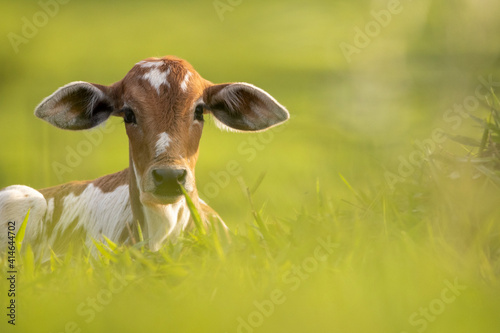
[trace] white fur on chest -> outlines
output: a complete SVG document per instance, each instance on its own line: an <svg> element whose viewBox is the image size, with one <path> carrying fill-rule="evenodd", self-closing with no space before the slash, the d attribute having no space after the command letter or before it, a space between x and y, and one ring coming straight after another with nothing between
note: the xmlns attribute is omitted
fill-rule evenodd
<svg viewBox="0 0 500 333"><path fill-rule="evenodd" d="M167 205L159 205L151 207L143 206L143 211L147 226L150 249L153 251L158 251L167 238L174 238L178 236L182 230L186 228L190 220L190 212L183 197L179 202Z"/></svg>

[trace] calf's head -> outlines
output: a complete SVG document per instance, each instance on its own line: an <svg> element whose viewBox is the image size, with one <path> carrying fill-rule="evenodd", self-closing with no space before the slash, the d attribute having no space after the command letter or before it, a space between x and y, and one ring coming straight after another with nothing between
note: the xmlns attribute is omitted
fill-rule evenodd
<svg viewBox="0 0 500 333"><path fill-rule="evenodd" d="M35 111L35 115L62 129L77 130L89 129L102 123L111 115L123 118L129 139L130 167L133 171L141 202L147 205L175 203L183 196L179 184L191 193L196 191L194 171L204 122L204 115L211 113L220 127L227 128L238 131L260 131L281 123L289 118L288 111L266 92L256 87L246 83L213 84L200 76L187 61L173 57L147 59L136 64L123 79L109 86L83 82L73 82L60 88L41 102Z"/></svg>

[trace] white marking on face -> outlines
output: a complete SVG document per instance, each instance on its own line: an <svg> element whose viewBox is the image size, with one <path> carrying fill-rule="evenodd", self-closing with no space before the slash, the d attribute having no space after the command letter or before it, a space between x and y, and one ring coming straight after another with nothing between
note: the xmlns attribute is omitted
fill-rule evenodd
<svg viewBox="0 0 500 333"><path fill-rule="evenodd" d="M167 79L171 71L169 67L166 71L162 71L156 67L154 68L153 68L148 72L142 76L143 79L148 80L152 87L153 86L156 90L158 94L160 94L160 90L159 89L161 85L165 85L170 88L170 84Z"/></svg>
<svg viewBox="0 0 500 333"><path fill-rule="evenodd" d="M164 132L159 134L159 137L156 143L155 148L155 153L156 153L155 157L157 157L166 151L168 147L169 147L171 142L171 138L169 137L168 133Z"/></svg>
<svg viewBox="0 0 500 333"><path fill-rule="evenodd" d="M187 85L191 76L192 76L192 74L189 70L184 77L184 78L181 84L181 88L183 92L186 92L187 88Z"/></svg>

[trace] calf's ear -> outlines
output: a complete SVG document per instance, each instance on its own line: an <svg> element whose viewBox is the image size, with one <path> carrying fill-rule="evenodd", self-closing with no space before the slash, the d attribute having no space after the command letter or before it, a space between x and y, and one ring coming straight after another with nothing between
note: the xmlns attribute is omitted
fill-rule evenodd
<svg viewBox="0 0 500 333"><path fill-rule="evenodd" d="M210 111L223 127L238 131L259 131L264 130L279 124L289 119L289 112L269 94L263 90L248 83L228 83L224 84L213 85L205 89L203 95L203 100L206 109Z"/></svg>
<svg viewBox="0 0 500 333"><path fill-rule="evenodd" d="M81 81L77 81L68 84L58 89L54 93L43 100L35 109L35 115L57 127L70 130L79 130L92 128L103 122L110 116L113 111L113 103L109 93L110 88L105 86L90 83Z"/></svg>

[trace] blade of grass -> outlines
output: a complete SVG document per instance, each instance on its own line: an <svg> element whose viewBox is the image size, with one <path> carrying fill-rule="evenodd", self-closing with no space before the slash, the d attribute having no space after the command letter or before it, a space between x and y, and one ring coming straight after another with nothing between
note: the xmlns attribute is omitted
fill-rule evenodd
<svg viewBox="0 0 500 333"><path fill-rule="evenodd" d="M203 225L203 223L200 215L192 200L182 185L179 185L180 188L185 198L193 220L197 230L203 235L206 235L206 231Z"/></svg>
<svg viewBox="0 0 500 333"><path fill-rule="evenodd" d="M30 209L28 209L28 211L16 235L15 240L16 248L19 254L20 252L21 254L21 248L22 244L25 234L26 227L30 213Z"/></svg>
<svg viewBox="0 0 500 333"><path fill-rule="evenodd" d="M117 260L113 254L108 251L104 245L94 239L92 239L92 241L94 245L97 249L104 257L105 258L113 262L116 262Z"/></svg>
<svg viewBox="0 0 500 333"><path fill-rule="evenodd" d="M485 151L489 135L490 129L490 127L492 116L493 111L491 111L487 121L485 123L484 129L480 144L479 149L479 156L482 156L484 151ZM488 104L490 104L489 102L488 100Z"/></svg>
<svg viewBox="0 0 500 333"><path fill-rule="evenodd" d="M52 272L55 271L55 270L57 267L62 265L62 261L60 260L52 249L50 249L51 256L50 257L50 268Z"/></svg>
<svg viewBox="0 0 500 333"><path fill-rule="evenodd" d="M341 179L352 193L353 193L360 203L365 204L365 202L360 194L356 191L354 189L351 185L341 173L338 174Z"/></svg>
<svg viewBox="0 0 500 333"><path fill-rule="evenodd" d="M267 227L261 217L259 213L255 208L255 207L250 189L246 185L244 181L240 176L238 180L249 201L252 214L257 225L257 226L265 240L271 240L271 235L270 235Z"/></svg>
<svg viewBox="0 0 500 333"><path fill-rule="evenodd" d="M116 253L116 251L118 247L118 245L110 240L109 238L104 235L103 236L103 237L106 241L108 245L108 246L112 251Z"/></svg>
<svg viewBox="0 0 500 333"><path fill-rule="evenodd" d="M250 191L250 192L252 195L256 193L256 192L262 183L266 175L266 172L262 172L259 176L255 183L252 187Z"/></svg>
<svg viewBox="0 0 500 333"><path fill-rule="evenodd" d="M137 230L138 234L139 242L134 245L135 246L140 246L140 249L141 253L144 253L144 247L147 243L144 239L144 238L143 234L142 229L139 222L137 220Z"/></svg>
<svg viewBox="0 0 500 333"><path fill-rule="evenodd" d="M211 230L214 248L215 248L216 252L221 260L223 260L225 259L225 255L223 250L222 247L215 225L215 223L211 223Z"/></svg>

